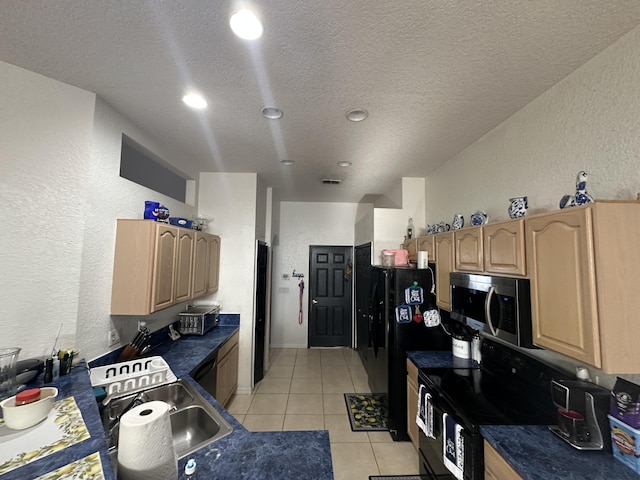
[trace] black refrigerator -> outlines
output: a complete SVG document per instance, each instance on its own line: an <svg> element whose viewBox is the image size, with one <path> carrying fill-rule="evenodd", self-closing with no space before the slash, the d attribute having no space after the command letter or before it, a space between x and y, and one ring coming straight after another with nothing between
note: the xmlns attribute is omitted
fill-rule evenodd
<svg viewBox="0 0 640 480"><path fill-rule="evenodd" d="M451 350L451 340L442 327L426 327L423 321L418 321L418 315L436 306L435 291L432 287L435 276L435 265L430 263L430 269L420 269L408 267L388 267L372 266L370 279L371 291L366 347L359 344L359 352L368 375L369 385L373 393L386 393L388 401L388 417L387 422L391 436L394 441L410 440L407 433L407 415L406 352L414 350ZM416 296L406 290L413 287L412 292L420 291L422 303L416 304Z"/></svg>

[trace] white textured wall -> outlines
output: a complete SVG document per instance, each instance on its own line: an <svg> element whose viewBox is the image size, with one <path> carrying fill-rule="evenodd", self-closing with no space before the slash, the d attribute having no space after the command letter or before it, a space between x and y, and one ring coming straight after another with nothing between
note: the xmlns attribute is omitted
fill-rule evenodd
<svg viewBox="0 0 640 480"><path fill-rule="evenodd" d="M424 231L425 205L425 178L402 178L401 194L402 202L402 209L374 208L374 240L372 248L373 264L382 264L382 249L401 249L406 234L409 218L413 218L414 230L415 234Z"/></svg>
<svg viewBox="0 0 640 480"><path fill-rule="evenodd" d="M358 205L345 203L280 202L280 228L278 233L279 245L274 247L273 254L271 325L271 344L275 347L290 347L303 348L307 347L308 329L309 245L329 245L352 246L354 242L354 228ZM302 325L298 325L299 298L298 280L290 277L294 270L304 274L305 288L303 299L304 320ZM291 279L285 281L282 277L286 273Z"/></svg>
<svg viewBox="0 0 640 480"><path fill-rule="evenodd" d="M240 352L238 389L240 393L250 393L253 379L252 375L254 330L254 283L256 228L257 177L256 173L201 173L198 203L198 214L214 217L208 231L221 236L220 269L219 291L211 297L221 302L221 310L225 313L240 313L240 333L239 344Z"/></svg>
<svg viewBox="0 0 640 480"><path fill-rule="evenodd" d="M63 325L58 348L78 348L82 356L89 359L107 352L107 334L112 323L109 312L116 218L142 218L145 200L153 199L166 204L174 215L190 216L194 209L119 177L120 142L122 132L169 161L172 155L91 93L0 62L0 112L0 202L4 219L10 219L11 226L0 233L0 310L0 325L3 335L0 346L16 345L24 347L20 358L37 357L50 353L59 325ZM124 343L136 328L136 317L113 317ZM149 318L150 326L158 328L174 318L183 305Z"/></svg>
<svg viewBox="0 0 640 480"><path fill-rule="evenodd" d="M25 358L50 354L58 328L63 325L58 347L75 346L83 235L87 213L87 194L95 96L90 93L13 66L0 61L0 209L4 223L0 233L0 328L2 332L0 347L19 346L23 348L19 358Z"/></svg>
<svg viewBox="0 0 640 480"><path fill-rule="evenodd" d="M531 211L557 210L561 195L575 192L575 176L580 169L589 172L588 191L597 199L635 199L640 185L640 27L607 49L444 165L426 180L427 223L451 220L455 212L463 213L467 222L470 213L480 208L486 210L491 221L508 218L507 210L509 197L527 194ZM594 371L592 377L599 375L601 381L610 386L615 379ZM561 356L548 355L554 363L565 362ZM637 321L638 312L629 312L629 321ZM639 383L640 374L629 378Z"/></svg>
<svg viewBox="0 0 640 480"><path fill-rule="evenodd" d="M564 194L575 193L575 176L580 169L589 172L588 191L597 199L635 199L640 189L640 88L640 28L637 28L587 63L450 161L427 178L426 193L428 206L426 222L450 221L456 212L463 213L466 221L475 209L485 209L491 220L508 219L507 209L510 197L524 195L529 197L530 211L544 211L558 209L559 200Z"/></svg>
<svg viewBox="0 0 640 480"><path fill-rule="evenodd" d="M78 347L90 359L107 351L107 334L112 324L119 332L122 345L129 342L137 329L137 319L144 319L152 331L160 328L175 320L179 312L185 309L185 303L147 316L110 316L110 304L115 240L116 218L143 218L145 200L157 201L169 208L171 215L189 218L194 214L194 208L183 203L130 181L119 176L121 143L123 133L167 161L177 158L174 154L117 112L98 97L96 104L87 200L88 208L83 242L81 283L79 293Z"/></svg>

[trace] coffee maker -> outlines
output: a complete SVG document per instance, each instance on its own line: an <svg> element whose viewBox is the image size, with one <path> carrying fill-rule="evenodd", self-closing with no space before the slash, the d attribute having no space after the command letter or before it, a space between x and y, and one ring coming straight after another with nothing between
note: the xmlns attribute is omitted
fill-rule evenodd
<svg viewBox="0 0 640 480"><path fill-rule="evenodd" d="M611 440L608 433L609 427L607 416L610 403L610 391L604 388L589 382L577 380L552 380L551 385L551 393L553 402L558 409L558 424L548 427L551 431L574 447L580 450L611 450Z"/></svg>

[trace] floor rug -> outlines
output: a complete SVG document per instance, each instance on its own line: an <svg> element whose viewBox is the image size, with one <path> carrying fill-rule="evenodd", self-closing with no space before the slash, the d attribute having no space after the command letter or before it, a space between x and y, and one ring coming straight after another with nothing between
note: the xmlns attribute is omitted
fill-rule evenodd
<svg viewBox="0 0 640 480"><path fill-rule="evenodd" d="M385 394L355 393L345 393L344 395L352 431L387 431L387 398Z"/></svg>

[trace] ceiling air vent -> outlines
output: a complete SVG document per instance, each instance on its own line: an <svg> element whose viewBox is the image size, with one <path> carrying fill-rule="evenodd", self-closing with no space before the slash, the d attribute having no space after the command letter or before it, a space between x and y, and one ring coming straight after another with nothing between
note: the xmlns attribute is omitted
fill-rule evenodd
<svg viewBox="0 0 640 480"><path fill-rule="evenodd" d="M342 181L343 180L335 179L322 179L322 183L326 185L337 185L341 183Z"/></svg>

